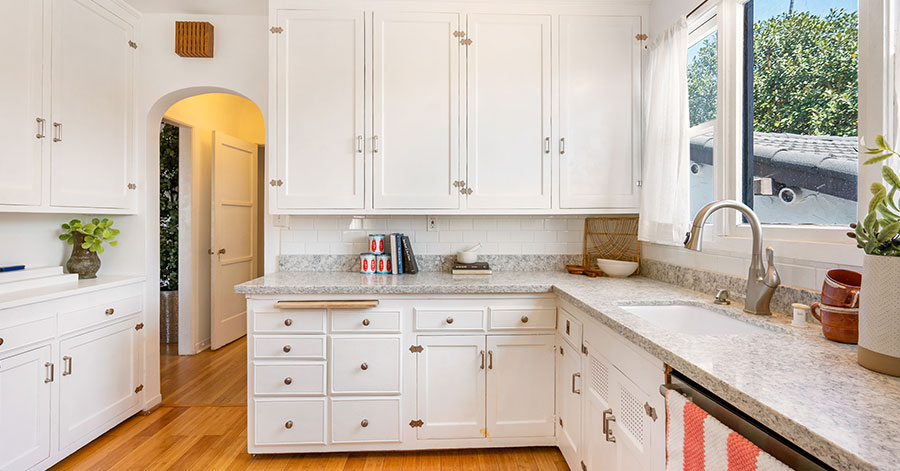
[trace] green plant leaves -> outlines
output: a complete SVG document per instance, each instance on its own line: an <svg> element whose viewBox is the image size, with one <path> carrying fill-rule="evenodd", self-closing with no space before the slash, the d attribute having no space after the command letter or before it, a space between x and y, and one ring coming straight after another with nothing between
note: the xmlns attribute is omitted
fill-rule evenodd
<svg viewBox="0 0 900 471"><path fill-rule="evenodd" d="M61 225L64 232L57 237L61 240L66 241L68 245L74 245L74 238L73 234L79 233L84 235L84 241L81 245L82 248L96 253L104 253L103 243L106 242L113 246L117 245L117 241L113 240L121 233L118 229L110 228L113 224L113 220L106 218L93 218L89 224L82 224L80 220L74 219Z"/></svg>

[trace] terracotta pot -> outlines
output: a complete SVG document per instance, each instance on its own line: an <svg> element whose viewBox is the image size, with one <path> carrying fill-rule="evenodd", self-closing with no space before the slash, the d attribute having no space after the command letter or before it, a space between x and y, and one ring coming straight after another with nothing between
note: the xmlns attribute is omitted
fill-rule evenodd
<svg viewBox="0 0 900 471"><path fill-rule="evenodd" d="M862 274L854 271L839 269L832 269L827 272L823 285L821 296L821 304L825 305L842 307L855 308L859 308L859 296L862 280Z"/></svg>
<svg viewBox="0 0 900 471"><path fill-rule="evenodd" d="M888 257L867 254L864 258L863 275L866 281L862 287L860 298L859 346L858 357L859 364L872 370L894 376L900 376L900 312L900 257Z"/></svg>
<svg viewBox="0 0 900 471"><path fill-rule="evenodd" d="M840 343L857 344L859 337L859 309L824 305L817 302L810 307L810 313L818 320L822 323L823 333L826 338Z"/></svg>
<svg viewBox="0 0 900 471"><path fill-rule="evenodd" d="M72 234L73 240L73 247L71 255L66 264L66 268L69 273L75 273L79 275L79 279L89 279L96 278L96 274L101 266L100 258L96 252L91 252L87 249L81 248L84 241L85 235L81 233L77 232Z"/></svg>

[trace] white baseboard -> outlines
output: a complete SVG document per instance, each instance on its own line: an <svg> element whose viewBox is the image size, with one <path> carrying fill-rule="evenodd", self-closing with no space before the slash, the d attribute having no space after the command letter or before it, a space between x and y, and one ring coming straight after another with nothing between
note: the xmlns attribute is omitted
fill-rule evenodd
<svg viewBox="0 0 900 471"><path fill-rule="evenodd" d="M211 339L208 338L199 342L194 345L194 354L199 353L211 347Z"/></svg>
<svg viewBox="0 0 900 471"><path fill-rule="evenodd" d="M142 408L143 411L147 411L155 407L161 403L162 399L161 394L157 394L157 395L153 397L146 400Z"/></svg>

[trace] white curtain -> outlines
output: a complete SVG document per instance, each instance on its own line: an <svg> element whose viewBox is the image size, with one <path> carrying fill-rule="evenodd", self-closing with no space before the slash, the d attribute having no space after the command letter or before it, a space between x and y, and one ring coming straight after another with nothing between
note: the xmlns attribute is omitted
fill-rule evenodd
<svg viewBox="0 0 900 471"><path fill-rule="evenodd" d="M690 224L689 121L687 76L687 50L688 34L687 21L683 18L651 43L649 50L644 88L644 144L643 177L639 232L639 240L669 245L682 245L686 233L690 228Z"/></svg>

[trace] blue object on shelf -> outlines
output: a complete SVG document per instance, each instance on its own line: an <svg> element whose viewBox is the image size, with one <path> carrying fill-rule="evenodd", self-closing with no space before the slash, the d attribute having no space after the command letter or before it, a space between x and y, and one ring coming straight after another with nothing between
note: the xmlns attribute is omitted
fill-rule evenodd
<svg viewBox="0 0 900 471"><path fill-rule="evenodd" d="M5 272L23 270L25 269L25 265L14 265L12 266L0 267L0 272Z"/></svg>

